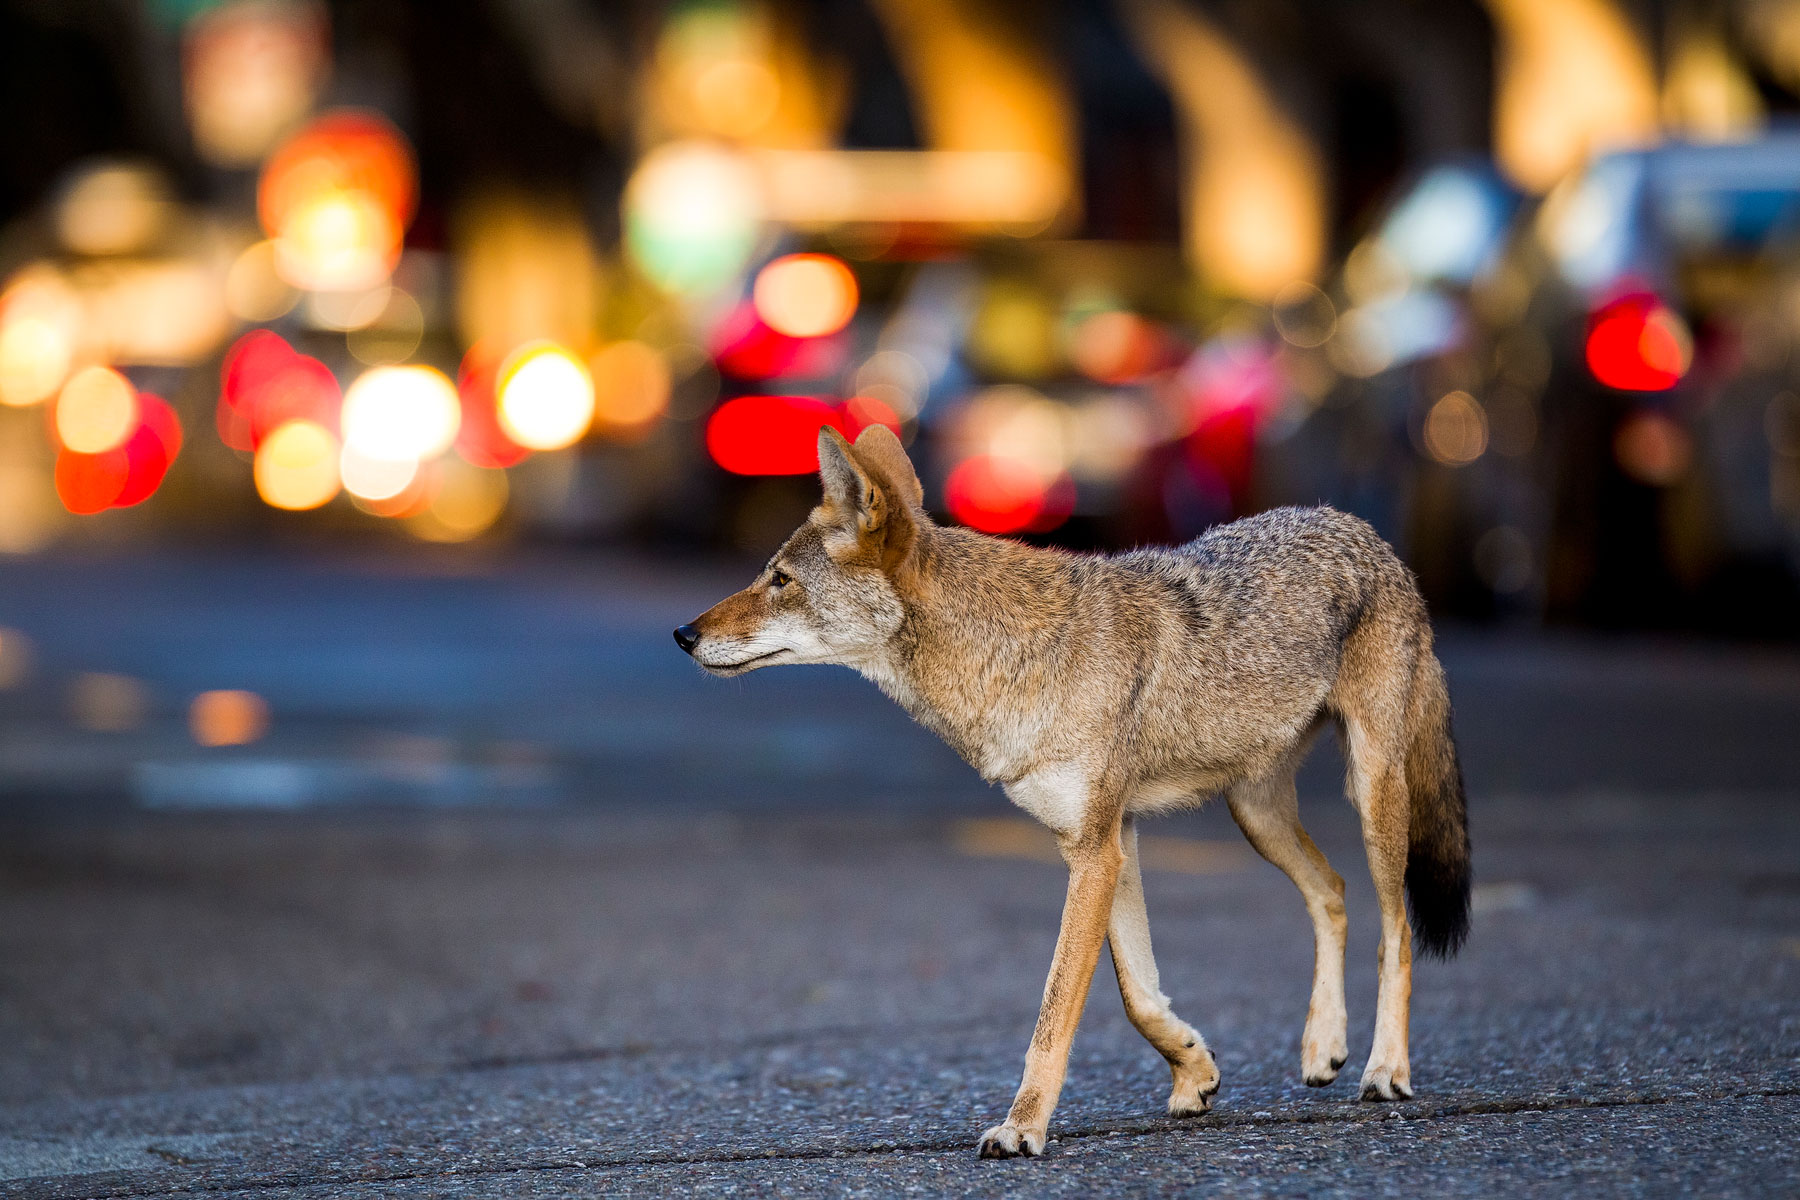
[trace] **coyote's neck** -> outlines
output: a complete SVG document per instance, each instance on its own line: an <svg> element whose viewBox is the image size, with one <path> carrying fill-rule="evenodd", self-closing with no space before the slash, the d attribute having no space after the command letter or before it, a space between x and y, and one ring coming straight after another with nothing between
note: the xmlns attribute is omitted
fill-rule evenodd
<svg viewBox="0 0 1800 1200"><path fill-rule="evenodd" d="M885 660L865 671L879 686L991 780L1011 780L1029 771L1041 755L1042 702L1056 691L1055 680L1079 649L1070 645L1071 620L1088 560L952 528L926 528L900 590L906 616Z"/></svg>

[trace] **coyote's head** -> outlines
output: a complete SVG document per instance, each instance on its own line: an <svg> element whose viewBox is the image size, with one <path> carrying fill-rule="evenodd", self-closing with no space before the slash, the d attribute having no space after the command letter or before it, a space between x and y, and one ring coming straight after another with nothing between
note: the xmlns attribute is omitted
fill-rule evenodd
<svg viewBox="0 0 1800 1200"><path fill-rule="evenodd" d="M673 633L678 644L712 675L729 676L780 663L833 663L858 666L876 659L902 622L902 606L897 583L928 520L922 509L922 487L897 437L886 426L874 425L863 431L853 446L832 428L821 429L818 444L823 501L779 550L749 587L725 599Z"/></svg>

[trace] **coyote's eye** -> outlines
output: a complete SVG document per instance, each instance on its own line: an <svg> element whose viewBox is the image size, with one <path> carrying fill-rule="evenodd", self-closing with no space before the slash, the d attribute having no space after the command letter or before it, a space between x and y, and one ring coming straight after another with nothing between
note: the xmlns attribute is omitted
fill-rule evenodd
<svg viewBox="0 0 1800 1200"><path fill-rule="evenodd" d="M791 576L781 570L777 569L772 573L770 581L772 587L777 588L781 588L785 587L792 582Z"/></svg>

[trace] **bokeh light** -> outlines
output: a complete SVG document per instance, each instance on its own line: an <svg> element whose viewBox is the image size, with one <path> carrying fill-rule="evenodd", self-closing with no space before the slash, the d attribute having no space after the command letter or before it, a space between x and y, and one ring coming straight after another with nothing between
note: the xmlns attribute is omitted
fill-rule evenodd
<svg viewBox="0 0 1800 1200"><path fill-rule="evenodd" d="M967 526L990 533L1046 532L1063 523L1073 510L1074 488L1066 474L1047 479L1018 459L989 455L975 455L957 464L945 481L945 501L953 517Z"/></svg>
<svg viewBox="0 0 1800 1200"><path fill-rule="evenodd" d="M55 431L62 446L71 451L83 454L98 454L121 446L137 426L140 417L135 387L117 371L102 366L89 366L73 375L58 394L53 416Z"/></svg>
<svg viewBox="0 0 1800 1200"><path fill-rule="evenodd" d="M773 260L758 273L752 293L757 314L771 329L794 338L819 337L834 333L846 326L856 311L860 292L854 275L843 261L825 254L791 254Z"/></svg>
<svg viewBox="0 0 1800 1200"><path fill-rule="evenodd" d="M0 297L0 404L26 406L46 401L56 394L74 364L82 313L82 301L59 272L41 265L23 270L10 281Z"/></svg>
<svg viewBox="0 0 1800 1200"><path fill-rule="evenodd" d="M225 282L225 300L228 311L236 318L249 322L273 321L291 311L299 297L298 291L279 275L276 262L277 246L271 238L252 244L239 253L228 270Z"/></svg>
<svg viewBox="0 0 1800 1200"><path fill-rule="evenodd" d="M553 450L572 445L584 435L595 417L595 383L585 363L565 348L545 341L520 348L503 364L498 377L498 409L500 425L512 441L531 450Z"/></svg>
<svg viewBox="0 0 1800 1200"><path fill-rule="evenodd" d="M457 382L462 418L455 443L456 453L473 466L487 468L505 468L516 464L528 456L530 451L513 440L501 425L498 408L497 384L501 362L490 350L487 343L477 342L466 353L459 369Z"/></svg>
<svg viewBox="0 0 1800 1200"><path fill-rule="evenodd" d="M255 450L270 431L291 420L302 419L336 430L341 400L337 379L319 359L297 353L285 340L270 330L256 330L239 339L226 354L221 371L221 391L216 422L221 439L232 448L247 452Z"/></svg>
<svg viewBox="0 0 1800 1200"><path fill-rule="evenodd" d="M345 393L341 418L344 444L365 458L393 462L426 460L443 452L454 442L461 418L461 406L455 386L444 374L430 367L415 365L374 367L355 380Z"/></svg>
<svg viewBox="0 0 1800 1200"><path fill-rule="evenodd" d="M72 679L69 688L70 716L79 727L96 732L123 732L141 725L149 711L150 694L143 682L131 676L108 672L81 672Z"/></svg>
<svg viewBox="0 0 1800 1200"><path fill-rule="evenodd" d="M626 246L634 262L649 280L668 292L699 294L714 291L737 275L752 254L761 221L760 186L753 168L740 156L708 142L677 142L658 148L642 160L627 186L623 203Z"/></svg>
<svg viewBox="0 0 1800 1200"><path fill-rule="evenodd" d="M228 168L251 167L287 129L304 116L322 86L328 67L328 29L323 5L312 0L284 0L280 3L232 3L207 6L183 31L182 79L188 117L196 149L209 163Z"/></svg>
<svg viewBox="0 0 1800 1200"><path fill-rule="evenodd" d="M419 472L420 465L417 459L390 459L372 458L362 453L353 445L347 442L341 449L339 461L340 477L344 490L356 498L371 501L386 501L399 496L413 483Z"/></svg>
<svg viewBox="0 0 1800 1200"><path fill-rule="evenodd" d="M1476 460L1485 452L1488 442L1488 424L1485 410L1475 398L1463 391L1453 391L1446 394L1433 404L1426 414L1421 433L1423 445L1432 459L1447 466L1463 466Z"/></svg>
<svg viewBox="0 0 1800 1200"><path fill-rule="evenodd" d="M817 440L821 427L841 428L838 408L821 399L807 396L747 395L727 400L707 419L706 446L716 464L730 472L743 475L795 475L818 471Z"/></svg>
<svg viewBox="0 0 1800 1200"><path fill-rule="evenodd" d="M408 517L408 529L422 539L438 542L461 542L477 537L489 530L504 513L509 493L507 474L501 470L480 468L454 459L447 459L436 465L434 485L424 509Z"/></svg>
<svg viewBox="0 0 1800 1200"><path fill-rule="evenodd" d="M111 503L117 507L128 507L145 501L157 490L180 452L183 438L180 421L173 408L161 398L148 393L138 395L139 424L121 448L128 462L125 483Z"/></svg>
<svg viewBox="0 0 1800 1200"><path fill-rule="evenodd" d="M1585 347L1586 362L1597 380L1607 386L1626 391L1660 391L1670 389L1685 376L1692 360L1692 340L1682 319L1651 295L1627 295L1600 307L1590 321Z"/></svg>
<svg viewBox="0 0 1800 1200"><path fill-rule="evenodd" d="M402 238L416 203L415 171L411 151L398 131L384 118L369 112L341 111L318 118L276 151L264 166L258 197L259 216L265 229L276 242L276 266L281 277L299 288L322 291L357 291L383 284L398 261Z"/></svg>
<svg viewBox="0 0 1800 1200"><path fill-rule="evenodd" d="M272 431L256 449L253 470L255 484L260 497L272 507L297 511L318 508L329 502L340 490L339 461L340 448L338 440L329 429L313 421L298 419L286 422Z"/></svg>
<svg viewBox="0 0 1800 1200"><path fill-rule="evenodd" d="M80 171L66 187L56 210L56 227L63 244L75 252L88 255L118 255L144 250L161 232L171 209L166 181L153 169L138 165L102 163Z"/></svg>
<svg viewBox="0 0 1800 1200"><path fill-rule="evenodd" d="M259 740L267 731L269 723L269 709L266 701L255 692L232 689L202 692L189 705L188 722L192 737L200 746L217 747L247 744Z"/></svg>
<svg viewBox="0 0 1800 1200"><path fill-rule="evenodd" d="M57 454L54 473L54 484L58 499L69 512L78 515L92 515L112 507L123 492L130 477L130 460L123 448L119 447L97 454L84 454L64 449Z"/></svg>
<svg viewBox="0 0 1800 1200"><path fill-rule="evenodd" d="M1628 475L1642 483L1664 488L1675 483L1687 473L1693 457L1693 441L1687 431L1668 414L1652 410L1636 412L1622 422L1615 435L1614 451L1617 462Z"/></svg>
<svg viewBox="0 0 1800 1200"><path fill-rule="evenodd" d="M597 353L590 363L595 392L595 421L604 431L627 434L644 429L663 415L668 408L672 384L669 364L660 352L643 342L628 340L611 344Z"/></svg>
<svg viewBox="0 0 1800 1200"><path fill-rule="evenodd" d="M1070 339L1069 357L1081 373L1098 382L1120 384L1136 380L1165 362L1164 340L1157 326L1136 313L1123 310L1112 310L1091 314L1076 324Z"/></svg>

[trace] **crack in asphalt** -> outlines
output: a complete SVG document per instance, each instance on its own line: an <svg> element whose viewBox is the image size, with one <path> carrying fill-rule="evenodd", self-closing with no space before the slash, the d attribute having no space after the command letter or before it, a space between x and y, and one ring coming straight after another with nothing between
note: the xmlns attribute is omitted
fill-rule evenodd
<svg viewBox="0 0 1800 1200"><path fill-rule="evenodd" d="M973 1143L965 1137L875 1143L860 1147L813 1147L690 1154L671 1153L612 1158L578 1159L436 1171L414 1171L358 1175L295 1175L279 1178L131 1190L81 1190L90 1200L119 1200L242 1192L275 1192L320 1186L366 1186L425 1180L473 1179L540 1172L605 1170L617 1168L845 1160L960 1151L973 1155ZM1050 1144L1112 1138L1141 1139L1178 1131L1294 1126L1371 1124L1394 1120L1417 1122L1488 1116L1649 1107L1800 1096L1800 1088L1775 1088L1766 1090L1698 1092L1594 1098L1572 1096L1450 1103L1422 1110L1380 1105L1299 1114L1215 1113L1196 1118L1154 1118L1065 1129L1049 1140ZM70 1176L49 1176L14 1183L46 1182Z"/></svg>

